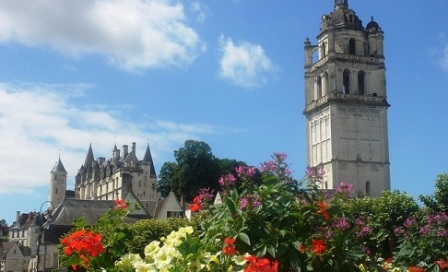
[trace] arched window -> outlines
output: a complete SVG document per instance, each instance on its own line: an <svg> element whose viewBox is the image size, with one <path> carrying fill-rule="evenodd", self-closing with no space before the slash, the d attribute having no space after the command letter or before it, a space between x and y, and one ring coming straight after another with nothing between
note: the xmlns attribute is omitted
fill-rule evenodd
<svg viewBox="0 0 448 272"><path fill-rule="evenodd" d="M358 91L359 95L364 95L365 93L365 73L364 71L360 71L358 74Z"/></svg>
<svg viewBox="0 0 448 272"><path fill-rule="evenodd" d="M350 92L350 71L348 70L344 70L343 75L343 93L345 94L349 94Z"/></svg>
<svg viewBox="0 0 448 272"><path fill-rule="evenodd" d="M321 47L322 49L322 54L321 58L325 57L326 55L326 46L325 42L323 42Z"/></svg>
<svg viewBox="0 0 448 272"><path fill-rule="evenodd" d="M323 76L322 81L322 95L323 97L327 95L328 95L329 81L329 79L328 72L326 71Z"/></svg>
<svg viewBox="0 0 448 272"><path fill-rule="evenodd" d="M319 76L317 79L317 88L316 92L317 90L316 98L319 99L322 97L322 78Z"/></svg>
<svg viewBox="0 0 448 272"><path fill-rule="evenodd" d="M371 185L370 181L367 181L365 185L366 195L369 196L371 195Z"/></svg>
<svg viewBox="0 0 448 272"><path fill-rule="evenodd" d="M356 42L354 38L351 38L349 41L349 54L353 54L352 55L356 54Z"/></svg>

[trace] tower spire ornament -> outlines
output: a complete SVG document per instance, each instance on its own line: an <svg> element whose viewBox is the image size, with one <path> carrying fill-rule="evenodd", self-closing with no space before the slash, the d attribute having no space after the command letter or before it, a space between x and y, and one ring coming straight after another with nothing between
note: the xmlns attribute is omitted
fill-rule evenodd
<svg viewBox="0 0 448 272"><path fill-rule="evenodd" d="M362 196L366 195L379 196L383 190L390 190L390 171L388 137L387 110L390 105L387 100L383 43L383 32L377 23L372 21L364 28L361 21L353 10L348 9L348 0L335 0L335 11L323 16L320 33L317 37L317 44L312 44L308 38L304 43L305 59L305 113L307 125L307 167L324 169L322 189L335 189L340 182L348 182L354 185L355 196Z"/></svg>
<svg viewBox="0 0 448 272"><path fill-rule="evenodd" d="M334 5L335 9L343 8L346 9L348 8L348 0L335 0L335 4Z"/></svg>

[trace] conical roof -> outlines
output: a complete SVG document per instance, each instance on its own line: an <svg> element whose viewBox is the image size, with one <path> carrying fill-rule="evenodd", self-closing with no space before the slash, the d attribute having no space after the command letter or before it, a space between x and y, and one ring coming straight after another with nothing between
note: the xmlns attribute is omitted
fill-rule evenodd
<svg viewBox="0 0 448 272"><path fill-rule="evenodd" d="M84 165L84 167L88 169L91 168L92 164L93 160L94 162L94 157L91 145L90 143L89 147L86 157Z"/></svg>
<svg viewBox="0 0 448 272"><path fill-rule="evenodd" d="M156 177L156 174L154 165L152 157L149 146L149 143L147 146L143 160L143 162L149 163L150 165L150 169L151 173L150 176L152 177Z"/></svg>
<svg viewBox="0 0 448 272"><path fill-rule="evenodd" d="M67 174L67 171L66 171L64 166L59 156L58 162L55 165L51 171L51 173L56 172L61 172Z"/></svg>

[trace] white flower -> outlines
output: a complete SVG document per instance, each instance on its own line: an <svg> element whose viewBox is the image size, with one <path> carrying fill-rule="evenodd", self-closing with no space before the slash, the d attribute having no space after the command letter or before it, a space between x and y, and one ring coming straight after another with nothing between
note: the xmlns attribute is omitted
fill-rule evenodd
<svg viewBox="0 0 448 272"><path fill-rule="evenodd" d="M135 272L156 272L158 271L153 264L147 263L142 260L138 260L133 263L133 266L135 270Z"/></svg>
<svg viewBox="0 0 448 272"><path fill-rule="evenodd" d="M134 262L142 260L139 254L135 254L129 253L121 257L119 261L116 261L116 265L124 266L128 265L132 265Z"/></svg>
<svg viewBox="0 0 448 272"><path fill-rule="evenodd" d="M160 242L157 241L153 241L145 247L144 252L144 253L146 257L150 257L155 254L157 253L157 252L160 248Z"/></svg>

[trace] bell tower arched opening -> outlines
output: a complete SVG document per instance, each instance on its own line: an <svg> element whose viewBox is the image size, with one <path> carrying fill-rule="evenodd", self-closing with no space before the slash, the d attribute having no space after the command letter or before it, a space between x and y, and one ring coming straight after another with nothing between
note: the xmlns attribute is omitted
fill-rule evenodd
<svg viewBox="0 0 448 272"><path fill-rule="evenodd" d="M366 75L364 71L360 71L358 74L358 94L361 95L365 95L365 75Z"/></svg>
<svg viewBox="0 0 448 272"><path fill-rule="evenodd" d="M349 94L350 92L350 71L346 69L343 72L343 88L342 92L345 94Z"/></svg>
<svg viewBox="0 0 448 272"><path fill-rule="evenodd" d="M352 37L349 41L349 54L351 55L355 55L356 53L356 40L353 38Z"/></svg>

